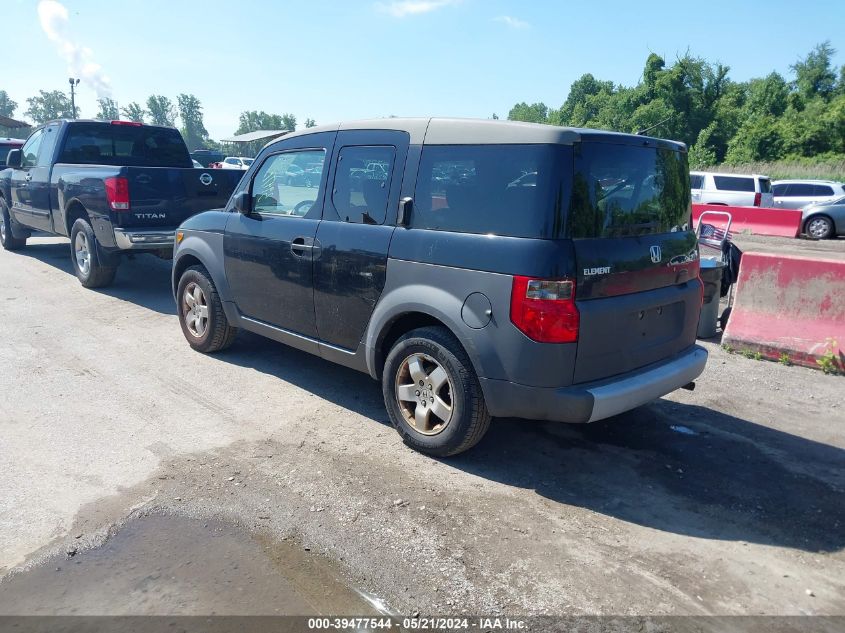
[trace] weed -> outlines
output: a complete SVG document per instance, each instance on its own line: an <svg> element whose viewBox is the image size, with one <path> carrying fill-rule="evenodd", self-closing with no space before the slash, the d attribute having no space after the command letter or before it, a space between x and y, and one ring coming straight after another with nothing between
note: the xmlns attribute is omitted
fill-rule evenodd
<svg viewBox="0 0 845 633"><path fill-rule="evenodd" d="M838 344L836 340L831 337L826 339L825 352L816 362L822 371L826 374L837 374L841 368L841 364L838 359L835 351L834 351Z"/></svg>
<svg viewBox="0 0 845 633"><path fill-rule="evenodd" d="M726 343L722 343L722 349L728 353L730 354L734 352L734 348L730 345Z"/></svg>
<svg viewBox="0 0 845 633"><path fill-rule="evenodd" d="M756 352L752 350L748 349L742 351L742 355L747 359L751 359L755 358Z"/></svg>
<svg viewBox="0 0 845 633"><path fill-rule="evenodd" d="M759 361L764 359L764 357L762 353L758 351L756 352L755 352L753 357L754 359Z"/></svg>
<svg viewBox="0 0 845 633"><path fill-rule="evenodd" d="M792 364L788 354L784 352L780 355L779 360L778 362L783 365L787 366L791 366Z"/></svg>

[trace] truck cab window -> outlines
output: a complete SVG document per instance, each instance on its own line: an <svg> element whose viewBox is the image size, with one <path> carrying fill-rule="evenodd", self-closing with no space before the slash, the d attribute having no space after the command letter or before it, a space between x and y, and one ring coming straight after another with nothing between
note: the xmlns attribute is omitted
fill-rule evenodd
<svg viewBox="0 0 845 633"><path fill-rule="evenodd" d="M22 168L28 168L36 166L40 147L43 139L44 129L35 132L24 145L22 149Z"/></svg>

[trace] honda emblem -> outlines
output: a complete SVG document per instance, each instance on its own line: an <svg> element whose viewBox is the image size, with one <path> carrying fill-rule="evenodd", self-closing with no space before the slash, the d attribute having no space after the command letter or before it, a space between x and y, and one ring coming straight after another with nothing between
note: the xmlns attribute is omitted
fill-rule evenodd
<svg viewBox="0 0 845 633"><path fill-rule="evenodd" d="M650 247L650 251L651 261L654 263L660 263L662 259L662 255L660 246L656 245Z"/></svg>

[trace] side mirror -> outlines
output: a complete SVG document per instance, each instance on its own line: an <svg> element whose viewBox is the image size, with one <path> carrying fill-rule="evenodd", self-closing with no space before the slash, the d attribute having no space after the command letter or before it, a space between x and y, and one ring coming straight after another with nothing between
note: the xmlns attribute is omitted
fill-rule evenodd
<svg viewBox="0 0 845 633"><path fill-rule="evenodd" d="M242 214L247 215L251 214L251 196L246 190L235 195L233 205L235 210Z"/></svg>
<svg viewBox="0 0 845 633"><path fill-rule="evenodd" d="M9 151L6 161L6 166L13 168L20 168L22 163L22 149L14 149Z"/></svg>
<svg viewBox="0 0 845 633"><path fill-rule="evenodd" d="M400 199L399 204L397 220L397 226L402 226L406 227L409 225L413 208L413 199L409 197Z"/></svg>

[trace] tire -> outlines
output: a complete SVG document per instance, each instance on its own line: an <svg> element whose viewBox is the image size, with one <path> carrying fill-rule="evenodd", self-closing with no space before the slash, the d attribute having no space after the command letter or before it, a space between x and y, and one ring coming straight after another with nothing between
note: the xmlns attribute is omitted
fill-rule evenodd
<svg viewBox="0 0 845 633"><path fill-rule="evenodd" d="M723 332L726 328L732 311L732 307L730 306L724 309L720 317L719 322L721 328Z"/></svg>
<svg viewBox="0 0 845 633"><path fill-rule="evenodd" d="M834 232L834 226L832 221L829 217L822 215L814 216L808 219L804 226L804 233L812 239L827 239L832 237Z"/></svg>
<svg viewBox="0 0 845 633"><path fill-rule="evenodd" d="M200 265L187 268L180 278L177 291L178 315L183 334L192 348L203 353L214 353L226 349L234 342L238 329L230 325L225 315L220 297L208 271Z"/></svg>
<svg viewBox="0 0 845 633"><path fill-rule="evenodd" d="M22 248L26 245L26 238L17 238L12 235L11 228L11 219L7 205L4 199L0 199L0 243L5 250L12 251L18 250Z"/></svg>
<svg viewBox="0 0 845 633"><path fill-rule="evenodd" d="M419 451L433 456L444 457L455 455L468 450L479 442L490 427L491 417L487 409L478 379L467 354L453 334L443 327L425 327L408 332L396 342L387 356L382 377L382 388L386 408L392 423L407 445Z"/></svg>
<svg viewBox="0 0 845 633"><path fill-rule="evenodd" d="M110 285L115 278L117 267L101 265L97 252L97 242L92 228L87 219L80 218L75 221L71 229L70 238L71 257L75 273L81 284L87 288L97 288Z"/></svg>

